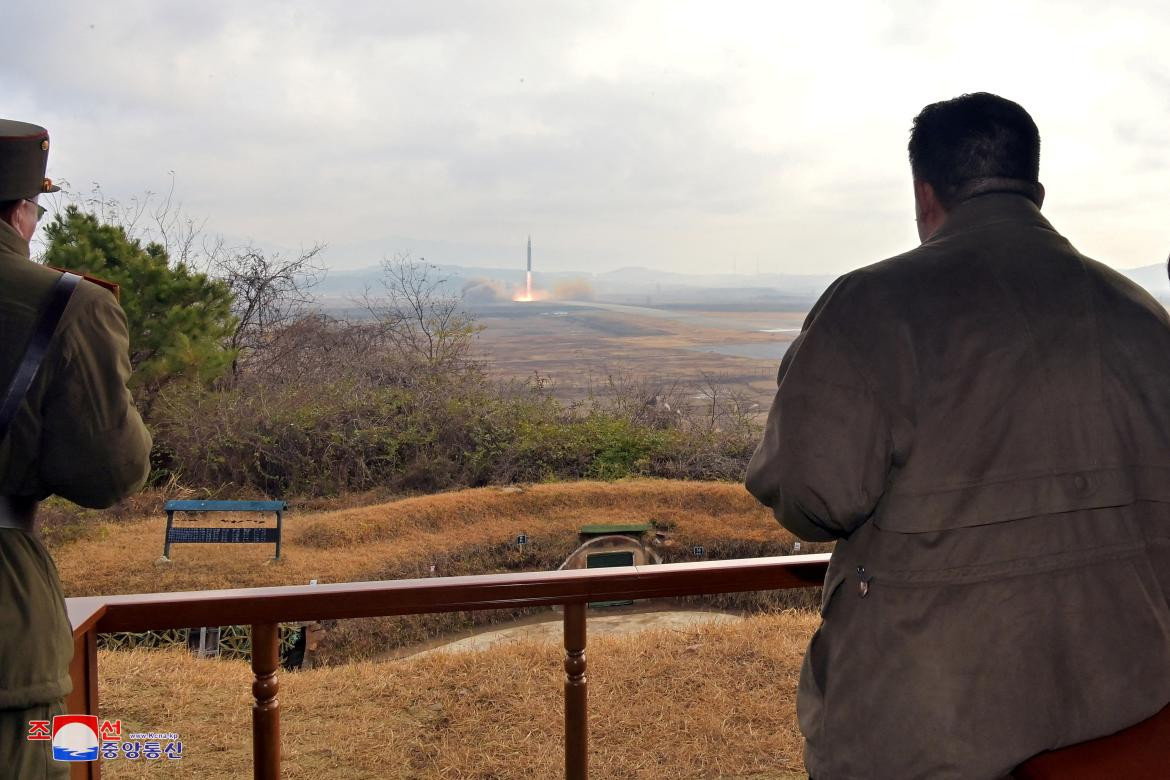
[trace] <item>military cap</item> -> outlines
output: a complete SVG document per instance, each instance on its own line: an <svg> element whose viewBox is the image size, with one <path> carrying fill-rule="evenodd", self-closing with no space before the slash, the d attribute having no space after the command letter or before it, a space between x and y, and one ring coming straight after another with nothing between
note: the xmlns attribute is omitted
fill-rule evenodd
<svg viewBox="0 0 1170 780"><path fill-rule="evenodd" d="M0 202L31 198L42 193L55 192L61 189L45 177L49 147L49 137L46 129L37 125L13 120L0 119Z"/></svg>

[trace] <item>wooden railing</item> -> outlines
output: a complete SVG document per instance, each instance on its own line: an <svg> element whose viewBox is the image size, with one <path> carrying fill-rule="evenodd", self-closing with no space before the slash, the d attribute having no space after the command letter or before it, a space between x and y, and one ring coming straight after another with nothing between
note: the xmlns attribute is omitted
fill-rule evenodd
<svg viewBox="0 0 1170 780"><path fill-rule="evenodd" d="M79 598L66 599L74 634L75 652L71 670L74 686L66 711L76 714L98 714L97 633L160 630L197 626L252 625L254 778L274 780L280 775L280 743L278 691L278 624L285 622L556 605L564 606L565 775L572 780L584 780L588 774L588 746L586 636L586 606L587 602L657 598L817 586L823 582L829 554L818 554L722 561L461 577ZM100 762L73 765L73 778L99 778Z"/></svg>

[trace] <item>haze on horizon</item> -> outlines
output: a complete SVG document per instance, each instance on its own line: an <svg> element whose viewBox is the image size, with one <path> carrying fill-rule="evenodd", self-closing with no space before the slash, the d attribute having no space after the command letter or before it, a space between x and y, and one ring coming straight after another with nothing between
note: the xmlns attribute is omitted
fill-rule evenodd
<svg viewBox="0 0 1170 780"><path fill-rule="evenodd" d="M144 0L70 1L7 7L0 39L6 54L3 116L44 124L54 138L49 175L84 195L94 184L120 201L173 186L186 212L217 234L279 250L325 242L325 264L338 270L374 265L383 257L406 253L443 263L482 266L520 265L530 232L539 270L607 270L634 265L686 273L732 272L838 274L916 245L906 147L910 120L925 104L971 91L989 90L1020 102L1035 118L1042 134L1041 177L1049 192L1044 212L1080 250L1120 269L1163 262L1170 247L1164 228L1170 193L1170 55L1170 6L1153 0L1105 5L1087 2L848 2L833 4L630 2L352 2L157 3Z"/></svg>

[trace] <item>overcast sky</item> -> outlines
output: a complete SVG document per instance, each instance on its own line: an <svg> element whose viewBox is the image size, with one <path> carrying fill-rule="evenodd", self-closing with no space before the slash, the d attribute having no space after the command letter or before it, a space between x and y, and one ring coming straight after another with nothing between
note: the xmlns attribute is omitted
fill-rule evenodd
<svg viewBox="0 0 1170 780"><path fill-rule="evenodd" d="M330 268L364 267L399 253L471 265L522 264L526 235L532 233L538 270L603 270L633 264L684 272L841 273L916 245L906 148L910 120L924 104L971 91L988 90L1021 102L1040 126L1047 216L1082 251L1120 269L1160 262L1170 249L1170 4L1163 2L902 1L857 3L511 2L178 2L106 0L7 4L0 28L2 115L46 125L54 139L49 174L84 194L96 183L118 200L174 186L188 214L208 220L206 230L280 250L325 241Z"/></svg>

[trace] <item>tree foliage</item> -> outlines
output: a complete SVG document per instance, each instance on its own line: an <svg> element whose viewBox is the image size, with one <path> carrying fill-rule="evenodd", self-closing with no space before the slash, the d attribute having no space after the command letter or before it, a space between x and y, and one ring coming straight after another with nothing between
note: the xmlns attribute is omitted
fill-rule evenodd
<svg viewBox="0 0 1170 780"><path fill-rule="evenodd" d="M46 264L93 275L122 285L121 303L127 317L131 345L132 387L140 403L148 410L161 388L180 378L205 382L220 376L231 364L234 354L228 343L237 323L232 313L232 293L227 283L193 271L183 262L172 263L166 248L158 242L144 242L130 236L124 226L103 221L96 215L70 204L45 227L46 248L42 259Z"/></svg>

